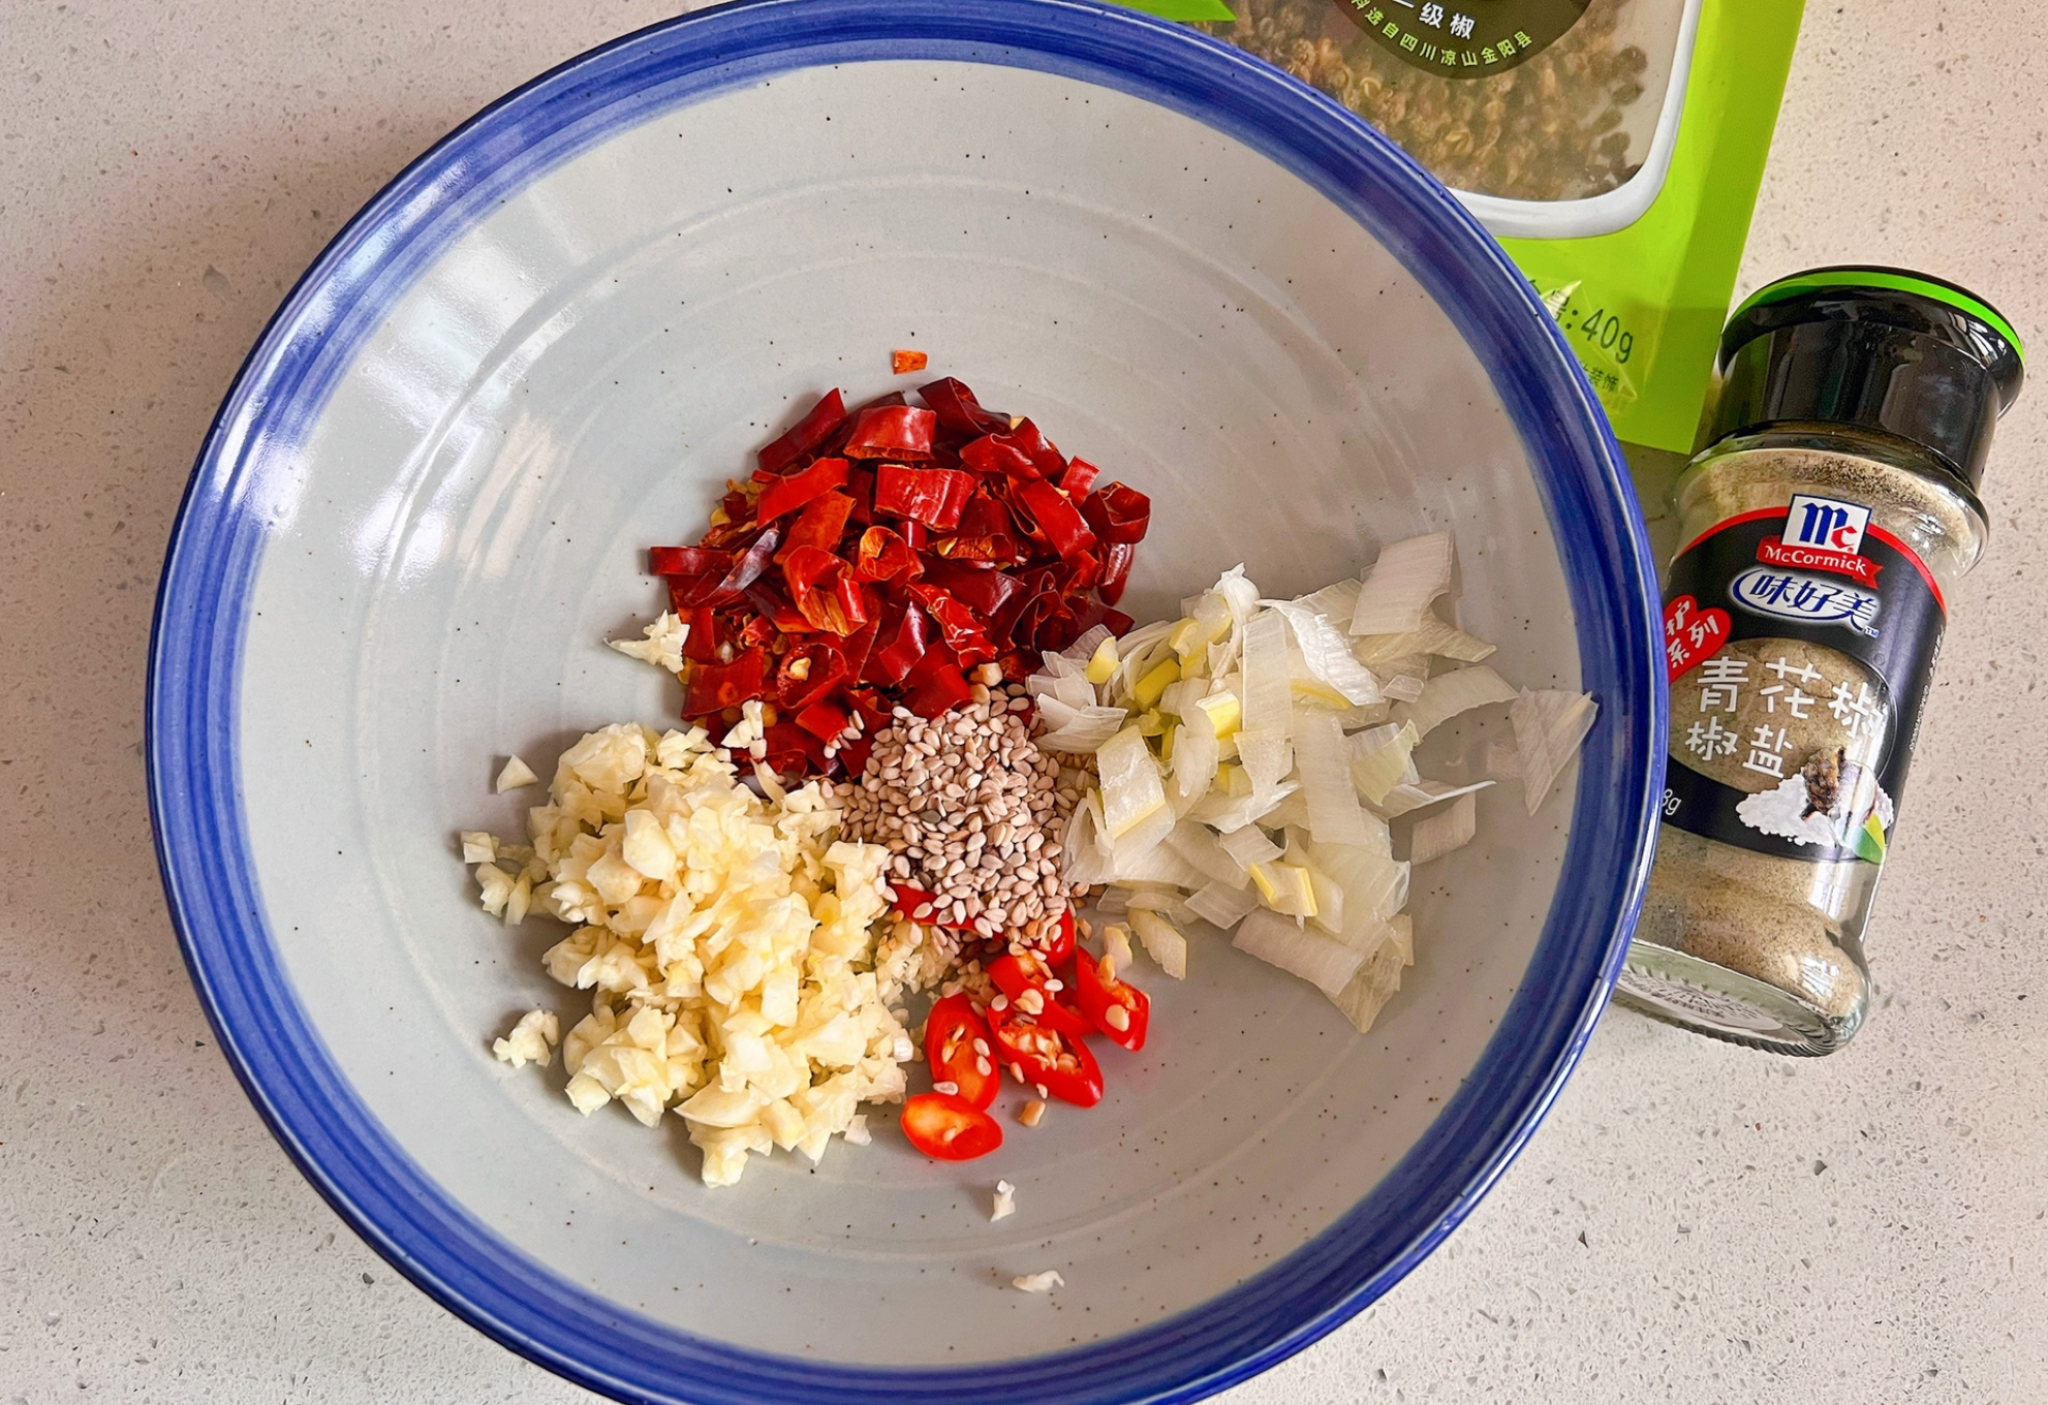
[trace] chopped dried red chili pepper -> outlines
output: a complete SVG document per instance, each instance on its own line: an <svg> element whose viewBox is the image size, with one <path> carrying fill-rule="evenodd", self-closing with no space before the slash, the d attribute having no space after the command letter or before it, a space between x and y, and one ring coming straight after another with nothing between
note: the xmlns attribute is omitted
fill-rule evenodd
<svg viewBox="0 0 2048 1405"><path fill-rule="evenodd" d="M1124 592L1135 556L1135 548L1131 543L1113 542L1108 544L1103 559L1103 575L1096 587L1098 593L1107 604L1114 605L1119 602Z"/></svg>
<svg viewBox="0 0 2048 1405"><path fill-rule="evenodd" d="M805 546L782 554L780 561L782 575L787 586L791 602L802 612L805 600L843 564L838 557L825 549Z"/></svg>
<svg viewBox="0 0 2048 1405"><path fill-rule="evenodd" d="M721 592L721 577L716 575L693 577L668 577L668 592L671 609L680 615L693 612L716 603L725 603L731 599L731 592Z"/></svg>
<svg viewBox="0 0 2048 1405"><path fill-rule="evenodd" d="M814 499L805 506L786 534L780 556L785 559L789 552L799 547L809 546L830 552L837 547L854 505L853 499L843 493L834 491Z"/></svg>
<svg viewBox="0 0 2048 1405"><path fill-rule="evenodd" d="M1039 663L1038 650L1063 647L1098 621L1121 633L1130 620L1112 607L1128 581L1135 544L1149 522L1149 501L1120 483L1097 489L1095 465L1065 458L1035 424L988 410L958 381L947 377L921 387L922 407L893 392L849 409L838 391L825 396L794 426L763 449L750 484L728 483L716 524L693 546L654 549L647 565L666 582L672 608L687 615L688 717L715 717L748 700L774 698L785 716L770 743L771 764L857 774L868 753L867 732L885 726L890 707L901 704L933 716L974 696L973 669L994 660L1008 681L1027 676Z"/></svg>
<svg viewBox="0 0 2048 1405"><path fill-rule="evenodd" d="M860 537L854 565L855 577L864 582L892 582L901 579L914 579L922 570L921 562L901 535L889 527L876 526L868 528Z"/></svg>
<svg viewBox="0 0 2048 1405"><path fill-rule="evenodd" d="M867 663L860 676L862 681L892 686L901 683L923 658L927 650L927 618L915 603L904 602L894 606L883 618Z"/></svg>
<svg viewBox="0 0 2048 1405"><path fill-rule="evenodd" d="M783 560L783 571L796 610L811 627L840 635L849 635L867 621L866 603L848 565L839 558L817 548L799 547Z"/></svg>
<svg viewBox="0 0 2048 1405"><path fill-rule="evenodd" d="M986 435L967 444L959 451L962 466L981 475L1022 477L1035 476L1037 468L1028 452L1007 433Z"/></svg>
<svg viewBox="0 0 2048 1405"><path fill-rule="evenodd" d="M855 414L852 430L844 450L849 457L859 459L923 460L931 457L936 418L933 411L900 405L864 408Z"/></svg>
<svg viewBox="0 0 2048 1405"><path fill-rule="evenodd" d="M996 656L979 620L968 607L938 586L920 583L910 587L910 593L940 629L942 643L956 654L964 667L992 660Z"/></svg>
<svg viewBox="0 0 2048 1405"><path fill-rule="evenodd" d="M795 714L795 722L825 743L840 738L850 725L849 714L831 702L816 702L804 707Z"/></svg>
<svg viewBox="0 0 2048 1405"><path fill-rule="evenodd" d="M713 662L717 659L719 625L715 612L710 607L697 607L686 610L677 609L676 613L681 617L687 628L683 649L684 658L692 663Z"/></svg>
<svg viewBox="0 0 2048 1405"><path fill-rule="evenodd" d="M1019 503L1033 518L1041 534L1063 559L1095 547L1097 539L1080 510L1050 482L1030 481L1019 485L1016 491Z"/></svg>
<svg viewBox="0 0 2048 1405"><path fill-rule="evenodd" d="M1135 544L1143 538L1149 526L1150 502L1146 495L1119 482L1112 482L1089 496L1083 503L1084 514L1099 536L1106 542Z"/></svg>
<svg viewBox="0 0 2048 1405"><path fill-rule="evenodd" d="M657 547L649 549L649 573L661 577L697 577L709 575L719 579L731 568L733 553L729 551L692 547Z"/></svg>
<svg viewBox="0 0 2048 1405"><path fill-rule="evenodd" d="M973 685L968 682L957 658L942 646L930 647L906 680L910 687L903 704L920 717L933 718L973 699Z"/></svg>
<svg viewBox="0 0 2048 1405"><path fill-rule="evenodd" d="M1025 418L1018 422L1010 436L1014 443L1026 453L1039 475L1050 478L1063 474L1068 465L1065 458L1030 418Z"/></svg>
<svg viewBox="0 0 2048 1405"><path fill-rule="evenodd" d="M729 664L698 664L691 670L684 716L696 717L718 712L725 708L762 698L766 693L768 670L768 653L763 647L747 647Z"/></svg>
<svg viewBox="0 0 2048 1405"><path fill-rule="evenodd" d="M798 713L820 703L848 680L849 668L845 654L835 643L815 639L794 647L784 654L776 675L776 695L779 706L792 713Z"/></svg>
<svg viewBox="0 0 2048 1405"><path fill-rule="evenodd" d="M962 440L987 434L1007 431L1011 424L1008 416L982 407L971 389L956 379L948 377L920 387L919 395L935 413L940 429L948 435Z"/></svg>
<svg viewBox="0 0 2048 1405"><path fill-rule="evenodd" d="M807 730L791 722L778 722L764 729L765 755L762 759L780 777L789 779L824 770L827 759L823 753L823 743Z"/></svg>
<svg viewBox="0 0 2048 1405"><path fill-rule="evenodd" d="M772 524L761 531L718 584L719 593L741 593L768 568L780 543L780 529Z"/></svg>
<svg viewBox="0 0 2048 1405"><path fill-rule="evenodd" d="M986 620L998 613L1005 602L1021 587L1017 579L998 569L970 566L946 560L932 562L925 572L925 579L942 588Z"/></svg>
<svg viewBox="0 0 2048 1405"><path fill-rule="evenodd" d="M822 397L798 424L759 451L756 462L762 471L775 473L818 447L845 421L846 415L841 392L835 388Z"/></svg>
<svg viewBox="0 0 2048 1405"><path fill-rule="evenodd" d="M849 465L845 458L820 458L796 473L755 477L763 486L754 508L756 522L766 522L803 506L818 497L844 485L848 481Z"/></svg>
<svg viewBox="0 0 2048 1405"><path fill-rule="evenodd" d="M973 490L973 479L968 473L940 468L916 469L893 463L883 463L877 470L874 509L879 514L913 519L939 530L949 530L957 525Z"/></svg>
<svg viewBox="0 0 2048 1405"><path fill-rule="evenodd" d="M1096 466L1082 459L1076 457L1071 459L1059 480L1058 486L1074 500L1084 499L1092 490L1100 471Z"/></svg>

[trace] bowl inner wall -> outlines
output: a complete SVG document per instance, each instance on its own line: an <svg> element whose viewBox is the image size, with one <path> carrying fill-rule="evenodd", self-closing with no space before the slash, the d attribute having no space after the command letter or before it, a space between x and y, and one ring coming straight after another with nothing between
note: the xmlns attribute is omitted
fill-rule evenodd
<svg viewBox="0 0 2048 1405"><path fill-rule="evenodd" d="M1556 883L1569 795L1528 820L1513 783L1481 796L1481 839L1417 878L1418 963L1372 1035L1360 1039L1318 993L1212 940L1197 940L1184 985L1139 965L1157 1012L1145 1055L1104 1049L1109 1097L1090 1113L1060 1106L986 1162L944 1167L915 1156L883 1122L874 1146L753 1160L740 1187L707 1192L678 1118L651 1132L614 1107L585 1120L561 1097L562 1069L514 1071L491 1060L488 1041L537 1004L574 1023L589 1001L548 981L537 958L563 931L541 919L508 931L480 911L453 839L458 828L517 835L538 790L497 798L489 781L511 751L548 775L559 747L596 724L674 719L675 682L602 646L661 608L643 549L693 539L727 476L743 476L756 446L834 383L854 398L917 383L887 375L888 351L916 345L1003 410L1033 416L1062 444L1153 495L1155 519L1125 608L1151 619L1240 560L1270 594L1293 594L1358 571L1384 539L1455 527L1462 564L1461 621L1502 646L1495 664L1530 687L1577 682L1571 609L1521 444L1476 358L1395 257L1309 186L1248 147L1154 104L1052 74L961 63L892 61L802 71L642 119L534 179L417 274L346 372L305 442L260 453L256 484L275 521L252 600L239 737L255 869L285 966L331 1054L396 1141L456 1198L515 1245L630 1310L736 1345L847 1362L954 1364L1029 1354L1116 1334L1193 1307L1308 1241L1372 1190L1470 1070L1521 979ZM1047 1299L1010 1291L1008 1278L1051 1267L1069 1284ZM988 1195L999 1174L1018 1185L1018 1215L989 1225ZM1439 752L1477 742L1447 726Z"/></svg>

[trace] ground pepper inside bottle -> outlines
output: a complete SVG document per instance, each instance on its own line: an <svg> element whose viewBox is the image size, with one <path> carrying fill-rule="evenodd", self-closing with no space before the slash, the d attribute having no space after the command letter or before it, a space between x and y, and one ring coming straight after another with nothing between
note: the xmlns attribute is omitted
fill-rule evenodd
<svg viewBox="0 0 2048 1405"><path fill-rule="evenodd" d="M1864 940L1947 614L1946 592L1982 555L1986 518L1976 495L1996 419L2017 395L2022 379L2020 342L1996 311L1958 287L1893 269L1824 269L1786 279L1757 292L1735 315L1721 339L1719 400L1708 442L1672 489L1681 536L1664 595L1672 725L1663 822L1650 890L1618 992L1625 1003L1705 1033L1786 1053L1822 1054L1843 1046L1863 1023L1871 992Z"/></svg>

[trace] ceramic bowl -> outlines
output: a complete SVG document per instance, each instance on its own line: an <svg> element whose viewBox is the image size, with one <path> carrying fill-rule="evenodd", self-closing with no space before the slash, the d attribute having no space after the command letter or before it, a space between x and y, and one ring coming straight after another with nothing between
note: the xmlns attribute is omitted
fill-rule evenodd
<svg viewBox="0 0 2048 1405"><path fill-rule="evenodd" d="M1654 577L1613 441L1553 325L1505 257L1438 184L1339 107L1231 48L1132 12L1053 0L770 0L666 23L579 58L490 107L406 171L350 224L289 297L245 365L202 451L165 570L152 660L148 754L164 878L194 979L227 1054L280 1141L342 1216L418 1286L505 1344L596 1390L647 1401L1189 1400L1241 1379L1326 1332L1394 1283L1457 1223L1534 1129L1601 1011L1640 894L1664 745ZM1156 1011L1147 1053L1111 1062L1109 1099L1089 1113L1061 1107L986 1163L927 1162L885 1125L871 1147L755 1160L738 1188L706 1190L678 1118L649 1131L615 1107L586 1120L561 1095L561 1072L498 1064L487 1043L535 1004L577 1013L537 963L559 930L502 928L480 911L453 839L459 828L516 832L525 795L495 796L489 781L509 752L547 772L564 741L600 723L674 718L674 681L603 647L661 608L643 548L690 539L753 449L826 387L879 393L902 346L1152 495L1156 513L1126 607L1146 618L1241 560L1269 593L1295 593L1357 571L1386 539L1446 526L1461 547L1460 617L1518 683L1588 688L1602 709L1575 777L1532 819L1511 785L1481 799L1481 838L1416 882L1417 964L1376 1028L1359 1037L1315 991L1215 941L1197 943L1184 984L1149 973ZM991 1225L986 1201L998 1174L1018 1185L1018 1214ZM1050 1267L1067 1287L1027 1297L1008 1279Z"/></svg>

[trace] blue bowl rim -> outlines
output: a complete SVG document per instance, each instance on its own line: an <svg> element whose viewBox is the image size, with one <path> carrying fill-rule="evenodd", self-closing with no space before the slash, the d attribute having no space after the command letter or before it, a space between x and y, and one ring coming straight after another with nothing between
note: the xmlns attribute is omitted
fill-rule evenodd
<svg viewBox="0 0 2048 1405"><path fill-rule="evenodd" d="M1655 568L1615 441L1559 330L1508 258L1454 198L1401 151L1337 104L1236 49L1171 23L1090 0L748 0L659 23L572 59L486 107L405 169L340 232L285 299L243 364L204 441L171 535L153 622L145 722L151 812L169 909L201 1003L244 1089L299 1169L350 1226L418 1287L503 1345L590 1389L633 1402L1190 1401L1241 1382L1325 1335L1396 1284L1462 1220L1520 1150L1567 1079L1607 1001L1643 896L1662 785L1666 714ZM656 111L812 65L907 58L986 62L1054 73L1143 97L1245 142L1317 188L1394 252L1445 310L1487 369L1528 450L1570 587L1585 686L1602 705L1581 757L1580 784L1559 888L1527 976L1474 1069L1419 1142L1366 1198L1303 1248L1208 1302L1134 1332L1061 1352L959 1368L907 1369L823 1363L738 1349L656 1323L589 1292L516 1250L453 1201L394 1143L354 1094L298 1004L267 928L246 840L235 740L241 647L266 524L260 483L315 422L336 377L403 287L507 191Z"/></svg>

